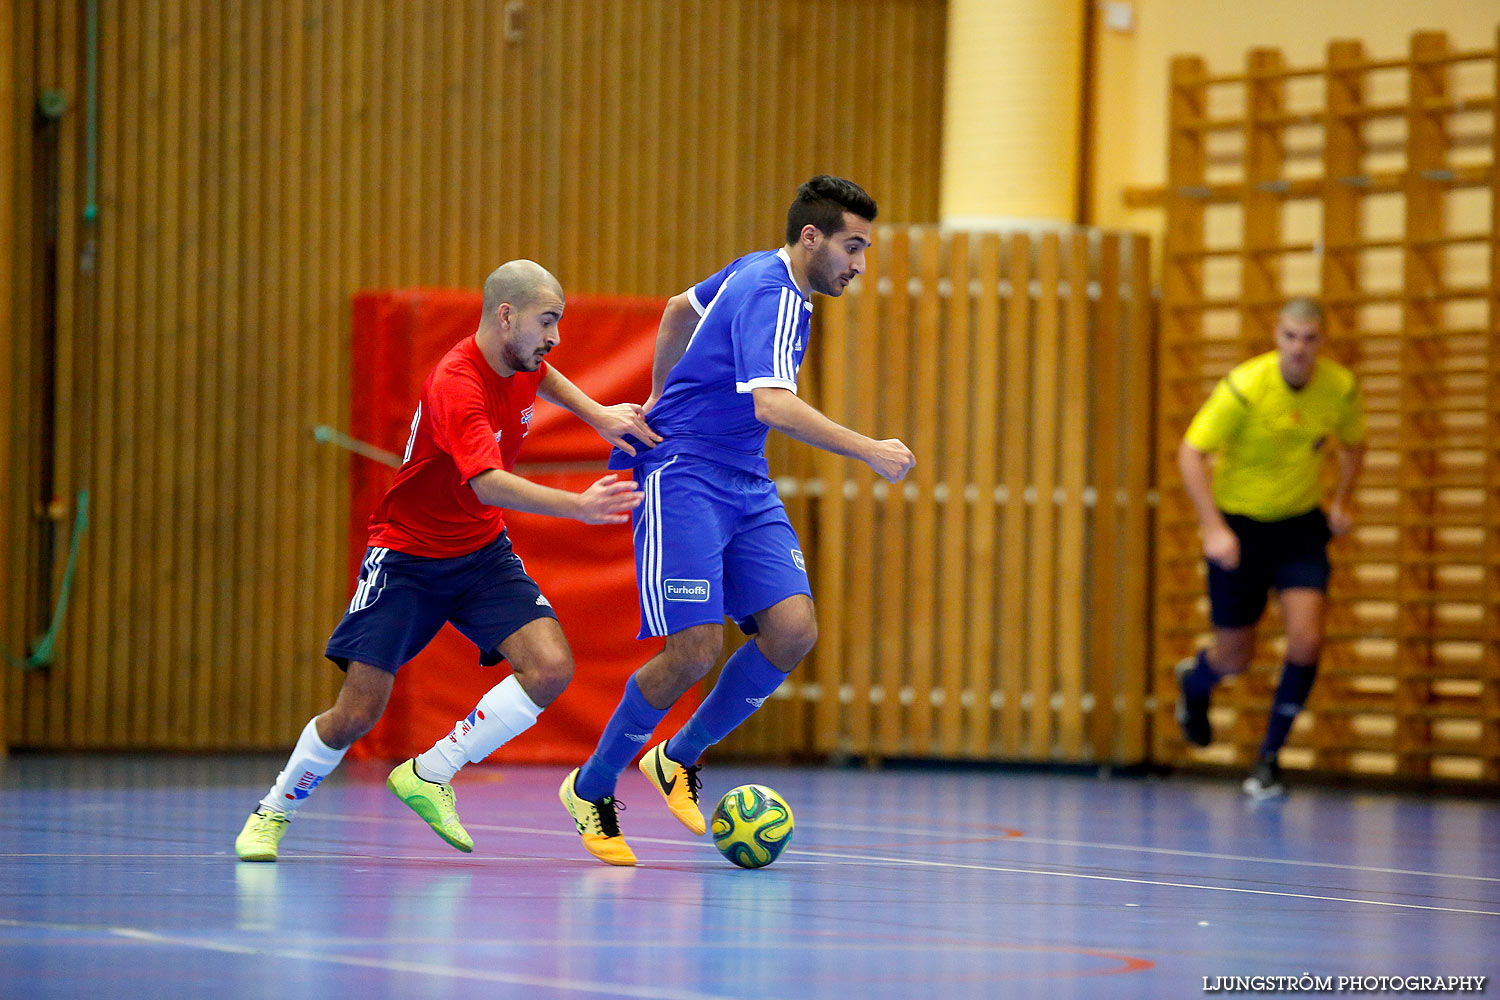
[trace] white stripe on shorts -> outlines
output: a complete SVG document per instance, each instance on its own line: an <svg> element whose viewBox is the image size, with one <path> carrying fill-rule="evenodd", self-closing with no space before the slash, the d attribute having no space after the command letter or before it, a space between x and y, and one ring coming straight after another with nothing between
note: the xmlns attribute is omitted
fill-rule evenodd
<svg viewBox="0 0 1500 1000"><path fill-rule="evenodd" d="M673 458L646 476L645 484L646 496L639 525L642 536L641 554L638 581L641 604L648 630L652 635L666 635L666 624L662 584L661 487L661 474L677 460Z"/></svg>
<svg viewBox="0 0 1500 1000"><path fill-rule="evenodd" d="M372 547L363 562L360 578L355 592L348 607L350 613L360 611L372 604L379 591L376 585L381 569L381 563L390 549L382 547Z"/></svg>

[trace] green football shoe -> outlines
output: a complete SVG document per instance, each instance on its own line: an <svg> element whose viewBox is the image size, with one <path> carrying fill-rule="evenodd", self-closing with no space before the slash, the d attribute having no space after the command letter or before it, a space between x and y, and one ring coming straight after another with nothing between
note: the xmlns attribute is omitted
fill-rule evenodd
<svg viewBox="0 0 1500 1000"><path fill-rule="evenodd" d="M235 842L236 855L242 860L256 862L275 862L278 857L278 847L290 821L290 815L261 807L249 816Z"/></svg>
<svg viewBox="0 0 1500 1000"><path fill-rule="evenodd" d="M416 774L414 757L398 765L390 774L386 783L389 790L428 823L442 839L458 850L466 853L473 851L473 840L460 823L456 810L456 797L451 785L429 782Z"/></svg>

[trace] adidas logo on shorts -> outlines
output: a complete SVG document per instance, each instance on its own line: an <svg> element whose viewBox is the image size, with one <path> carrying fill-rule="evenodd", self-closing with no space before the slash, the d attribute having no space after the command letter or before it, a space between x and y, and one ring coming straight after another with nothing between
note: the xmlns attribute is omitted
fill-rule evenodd
<svg viewBox="0 0 1500 1000"><path fill-rule="evenodd" d="M550 601L543 595L539 595L536 600L535 604L538 606L542 606L551 607Z"/></svg>
<svg viewBox="0 0 1500 1000"><path fill-rule="evenodd" d="M745 701L756 708L762 707L767 698L763 697L755 698L746 698Z"/></svg>

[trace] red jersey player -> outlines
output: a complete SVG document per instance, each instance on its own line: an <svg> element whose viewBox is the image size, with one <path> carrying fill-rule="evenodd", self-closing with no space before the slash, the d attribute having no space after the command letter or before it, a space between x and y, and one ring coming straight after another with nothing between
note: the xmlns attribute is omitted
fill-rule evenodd
<svg viewBox="0 0 1500 1000"><path fill-rule="evenodd" d="M395 767L386 784L454 848L470 852L473 842L458 820L451 780L464 763L479 761L532 725L541 711L563 691L573 674L572 655L550 604L510 548L501 508L568 517L592 524L623 523L644 497L631 482L608 474L580 493L548 488L512 473L538 395L572 411L616 447L631 449L626 436L653 446L659 439L635 404L600 405L544 361L556 344L565 299L558 281L532 260L501 264L484 282L482 314L477 332L448 351L425 383L399 474L371 517L369 546L349 608L329 640L326 655L347 673L334 705L307 723L287 763L235 841L242 861L273 861L294 810L340 762L347 748L374 725L384 710L398 669L424 648L447 621L477 645L482 663L509 660L513 673L482 696L474 710L427 751Z"/></svg>

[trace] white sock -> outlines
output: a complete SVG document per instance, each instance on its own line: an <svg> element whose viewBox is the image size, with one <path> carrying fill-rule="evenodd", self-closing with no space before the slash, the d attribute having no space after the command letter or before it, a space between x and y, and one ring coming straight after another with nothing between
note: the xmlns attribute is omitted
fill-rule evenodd
<svg viewBox="0 0 1500 1000"><path fill-rule="evenodd" d="M416 758L416 773L426 780L438 783L450 783L457 772L464 764L482 761L497 749L532 726L542 710L527 695L512 674L484 695L469 717L458 720L452 731Z"/></svg>
<svg viewBox="0 0 1500 1000"><path fill-rule="evenodd" d="M285 767L260 803L262 807L275 811L292 812L343 759L347 750L334 750L323 743L317 732L315 718L305 726Z"/></svg>

